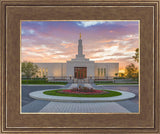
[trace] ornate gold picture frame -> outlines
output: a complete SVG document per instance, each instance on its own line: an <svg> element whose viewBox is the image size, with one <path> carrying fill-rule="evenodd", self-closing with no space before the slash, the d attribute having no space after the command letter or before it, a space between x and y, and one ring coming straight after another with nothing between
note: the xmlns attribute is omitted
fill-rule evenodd
<svg viewBox="0 0 160 134"><path fill-rule="evenodd" d="M152 1L150 0L141 1L137 0L123 1L96 0L92 1L88 0L84 1L78 0L74 1L66 0L39 0L24 0L20 1L16 0L1 0L1 61L0 59L1 65L1 79L0 83L1 87L1 128L1 133L14 132L21 133L25 132L30 133L79 133L132 133L159 133L159 127L160 123L159 116L160 109L159 84L159 75L160 77L159 68L159 0ZM75 114L77 113L69 114L20 114L20 91L21 87L20 66L20 20L139 20L140 22L140 87L140 113L134 114Z"/></svg>

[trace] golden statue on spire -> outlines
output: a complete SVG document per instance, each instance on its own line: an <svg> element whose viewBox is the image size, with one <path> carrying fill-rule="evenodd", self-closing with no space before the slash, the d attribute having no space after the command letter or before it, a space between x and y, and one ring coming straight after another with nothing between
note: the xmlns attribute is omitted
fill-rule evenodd
<svg viewBox="0 0 160 134"><path fill-rule="evenodd" d="M81 38L81 32L80 34L80 40Z"/></svg>

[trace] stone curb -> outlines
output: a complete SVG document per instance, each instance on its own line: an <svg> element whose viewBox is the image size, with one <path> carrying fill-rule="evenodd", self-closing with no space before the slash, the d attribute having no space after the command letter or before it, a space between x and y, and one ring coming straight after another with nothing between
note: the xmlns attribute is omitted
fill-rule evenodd
<svg viewBox="0 0 160 134"><path fill-rule="evenodd" d="M45 84L47 85L34 84L22 84L22 86L67 86L65 85L49 85Z"/></svg>
<svg viewBox="0 0 160 134"><path fill-rule="evenodd" d="M107 86L105 87L110 86L108 87L113 86L125 86L123 87L128 86L140 86L138 84L136 85L95 85L99 87L102 86Z"/></svg>
<svg viewBox="0 0 160 134"><path fill-rule="evenodd" d="M87 102L85 103L90 102L112 102L126 100L134 98L136 95L133 93L128 92L124 91L114 90L108 89L112 91L117 91L122 93L122 95L113 97L100 97L102 98L88 97L89 98L85 97L68 97L58 96L46 95L42 93L45 91L54 90L52 89L47 89L49 90L45 90L37 91L29 93L29 96L32 98L40 100L54 101L57 102L83 102L83 103ZM107 88L106 90L108 90Z"/></svg>

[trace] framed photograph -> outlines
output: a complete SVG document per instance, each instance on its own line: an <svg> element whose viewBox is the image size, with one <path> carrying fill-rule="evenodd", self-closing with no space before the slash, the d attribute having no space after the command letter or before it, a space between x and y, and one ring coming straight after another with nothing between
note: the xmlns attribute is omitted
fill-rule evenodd
<svg viewBox="0 0 160 134"><path fill-rule="evenodd" d="M139 21L133 20L128 21L124 20L119 20L115 21L111 20L107 21L92 20L86 21L65 21L21 21L21 85L21 112L24 113L97 113L139 113L139 55L139 43L140 39L139 28ZM83 30L83 34L78 32Z"/></svg>
<svg viewBox="0 0 160 134"><path fill-rule="evenodd" d="M159 94L159 1L112 1L79 1L55 1L45 0L40 1L36 0L11 1L1 0L1 7L1 92L2 101L1 104L1 129L2 133L10 132L25 133L95 133L159 133L159 103L160 99Z"/></svg>

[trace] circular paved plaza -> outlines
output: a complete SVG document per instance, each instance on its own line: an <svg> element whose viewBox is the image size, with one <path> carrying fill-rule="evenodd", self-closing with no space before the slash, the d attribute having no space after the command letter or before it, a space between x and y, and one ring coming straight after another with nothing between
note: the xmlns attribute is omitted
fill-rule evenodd
<svg viewBox="0 0 160 134"><path fill-rule="evenodd" d="M113 102L84 102L86 103L78 102L65 102L67 101L60 102L56 102L48 100L40 100L34 99L29 96L29 93L37 91L41 91L47 89L52 89L71 88L71 86L77 86L73 84L73 85L67 84L69 85L63 86L50 86L46 85L40 86L42 85L23 85L22 88L22 113L135 113L139 112L138 87L138 85L134 85L106 86L97 86L93 84L94 85L84 85L87 86L92 86L93 88L100 89L109 89L121 91L125 91L133 93L137 96L136 97L132 99L119 101Z"/></svg>

